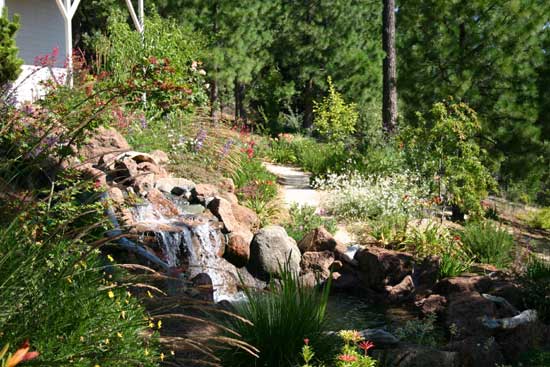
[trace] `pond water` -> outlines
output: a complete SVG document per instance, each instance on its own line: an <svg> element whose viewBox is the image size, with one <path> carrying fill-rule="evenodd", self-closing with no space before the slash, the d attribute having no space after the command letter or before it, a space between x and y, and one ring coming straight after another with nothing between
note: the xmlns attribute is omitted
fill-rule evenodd
<svg viewBox="0 0 550 367"><path fill-rule="evenodd" d="M346 329L354 329L359 330L375 328L394 327L403 325L407 321L417 319L418 314L412 310L402 307L374 304L367 299L351 295L341 293L337 293L330 296L327 308L327 319L328 329L336 331Z"/></svg>

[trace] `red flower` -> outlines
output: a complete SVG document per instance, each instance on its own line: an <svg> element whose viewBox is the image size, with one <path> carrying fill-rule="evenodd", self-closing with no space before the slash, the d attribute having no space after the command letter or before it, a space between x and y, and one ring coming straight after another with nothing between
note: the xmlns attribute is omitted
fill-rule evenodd
<svg viewBox="0 0 550 367"><path fill-rule="evenodd" d="M370 341L363 341L358 344L358 345L360 349L364 350L365 354L366 355L369 349L370 349L375 347L374 343Z"/></svg>
<svg viewBox="0 0 550 367"><path fill-rule="evenodd" d="M304 341L305 345L309 345L309 341L311 341L307 338L305 338Z"/></svg>
<svg viewBox="0 0 550 367"><path fill-rule="evenodd" d="M461 239L461 237L457 235L456 235L452 238L456 241L460 241Z"/></svg>
<svg viewBox="0 0 550 367"><path fill-rule="evenodd" d="M353 362L357 360L357 357L353 356L354 355L343 354L341 355L339 355L338 358L340 361L347 362Z"/></svg>

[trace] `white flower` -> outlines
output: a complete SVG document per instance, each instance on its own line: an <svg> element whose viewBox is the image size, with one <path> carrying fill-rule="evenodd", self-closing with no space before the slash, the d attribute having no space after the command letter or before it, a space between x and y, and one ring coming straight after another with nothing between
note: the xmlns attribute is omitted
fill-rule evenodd
<svg viewBox="0 0 550 367"><path fill-rule="evenodd" d="M204 69L200 69L198 72L199 74L204 76L205 74L206 76L206 71Z"/></svg>

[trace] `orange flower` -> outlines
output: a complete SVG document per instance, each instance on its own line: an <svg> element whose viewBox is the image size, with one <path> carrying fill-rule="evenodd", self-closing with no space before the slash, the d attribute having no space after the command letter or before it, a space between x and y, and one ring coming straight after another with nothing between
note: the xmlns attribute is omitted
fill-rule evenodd
<svg viewBox="0 0 550 367"><path fill-rule="evenodd" d="M28 361L37 358L40 353L35 351L33 352L29 352L30 346L29 342L27 339L22 345L7 361L6 367L13 367L17 365L21 362Z"/></svg>
<svg viewBox="0 0 550 367"><path fill-rule="evenodd" d="M341 355L339 355L338 358L340 361L347 362L353 362L357 360L357 357L353 356L354 355L343 354Z"/></svg>

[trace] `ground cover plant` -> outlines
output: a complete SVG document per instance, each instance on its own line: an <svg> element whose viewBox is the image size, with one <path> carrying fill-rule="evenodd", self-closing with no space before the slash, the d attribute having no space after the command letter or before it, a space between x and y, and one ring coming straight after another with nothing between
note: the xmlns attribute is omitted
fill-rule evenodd
<svg viewBox="0 0 550 367"><path fill-rule="evenodd" d="M527 307L531 307L536 309L540 318L546 321L550 320L550 300L547 298L550 290L550 264L547 260L538 258L533 254L528 260L524 274L520 278L524 288L524 301Z"/></svg>

